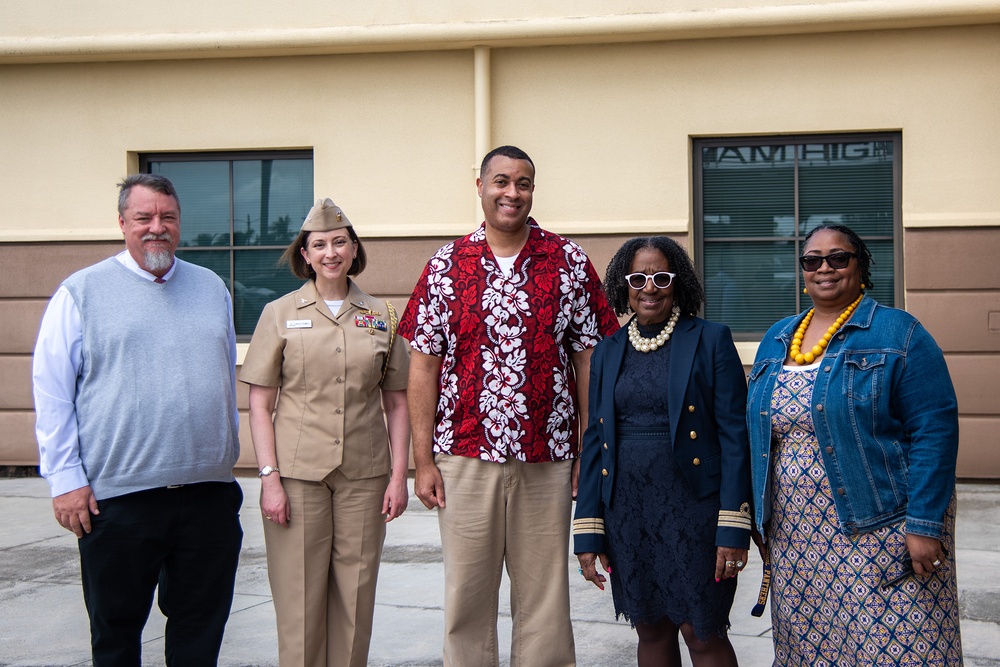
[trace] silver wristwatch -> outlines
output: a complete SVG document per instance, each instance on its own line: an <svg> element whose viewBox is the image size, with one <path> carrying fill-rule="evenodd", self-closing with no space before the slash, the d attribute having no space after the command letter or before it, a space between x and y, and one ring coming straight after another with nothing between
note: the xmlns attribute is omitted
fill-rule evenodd
<svg viewBox="0 0 1000 667"><path fill-rule="evenodd" d="M273 473L280 472L278 468L268 465L260 469L258 475L260 477L264 477L268 476Z"/></svg>

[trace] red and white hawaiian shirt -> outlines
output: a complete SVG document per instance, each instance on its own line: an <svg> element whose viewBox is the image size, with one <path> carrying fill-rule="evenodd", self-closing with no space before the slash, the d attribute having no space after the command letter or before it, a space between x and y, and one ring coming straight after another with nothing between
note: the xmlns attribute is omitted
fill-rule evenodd
<svg viewBox="0 0 1000 667"><path fill-rule="evenodd" d="M508 277L502 272L486 242L485 224L471 234L441 248L429 261L400 320L398 331L419 352L442 357L440 393L435 424L434 451L498 462L511 458L527 462L561 461L575 457L578 439L575 382L571 368L571 354L590 348L618 329L618 321L608 304L597 273L582 249L574 242L543 230L529 217L530 234Z"/></svg>

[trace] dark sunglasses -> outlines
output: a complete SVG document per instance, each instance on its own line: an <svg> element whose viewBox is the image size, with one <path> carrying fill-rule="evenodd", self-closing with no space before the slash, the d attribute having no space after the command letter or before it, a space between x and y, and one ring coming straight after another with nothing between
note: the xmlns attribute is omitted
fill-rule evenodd
<svg viewBox="0 0 1000 667"><path fill-rule="evenodd" d="M664 289L670 286L676 274L668 272L660 272L650 275L639 272L626 275L625 277L628 285L634 289L639 290L644 289L650 279L655 287L659 289Z"/></svg>
<svg viewBox="0 0 1000 667"><path fill-rule="evenodd" d="M841 251L822 256L823 255L806 255L799 257L799 262L803 270L809 272L813 272L819 270L825 260L831 269L843 269L847 267L852 257L858 257L857 253Z"/></svg>

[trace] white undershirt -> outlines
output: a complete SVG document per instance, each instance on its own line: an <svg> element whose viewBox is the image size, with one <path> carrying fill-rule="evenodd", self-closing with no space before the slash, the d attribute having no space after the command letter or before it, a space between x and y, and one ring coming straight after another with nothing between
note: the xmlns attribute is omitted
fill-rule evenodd
<svg viewBox="0 0 1000 667"><path fill-rule="evenodd" d="M502 257L494 255L494 257L499 267L505 276L511 276L513 273L513 268L517 255L506 257Z"/></svg>
<svg viewBox="0 0 1000 667"><path fill-rule="evenodd" d="M338 313L344 302L342 298L341 300L324 300L326 304L330 310L333 316L336 317Z"/></svg>

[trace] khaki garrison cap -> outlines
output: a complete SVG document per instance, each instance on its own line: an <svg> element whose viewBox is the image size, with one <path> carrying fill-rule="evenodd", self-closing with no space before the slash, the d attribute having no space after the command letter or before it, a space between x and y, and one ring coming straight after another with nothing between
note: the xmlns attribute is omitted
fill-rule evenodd
<svg viewBox="0 0 1000 667"><path fill-rule="evenodd" d="M344 228L353 226L340 207L335 204L329 197L324 199L318 199L308 214L302 226L300 231L321 232Z"/></svg>

